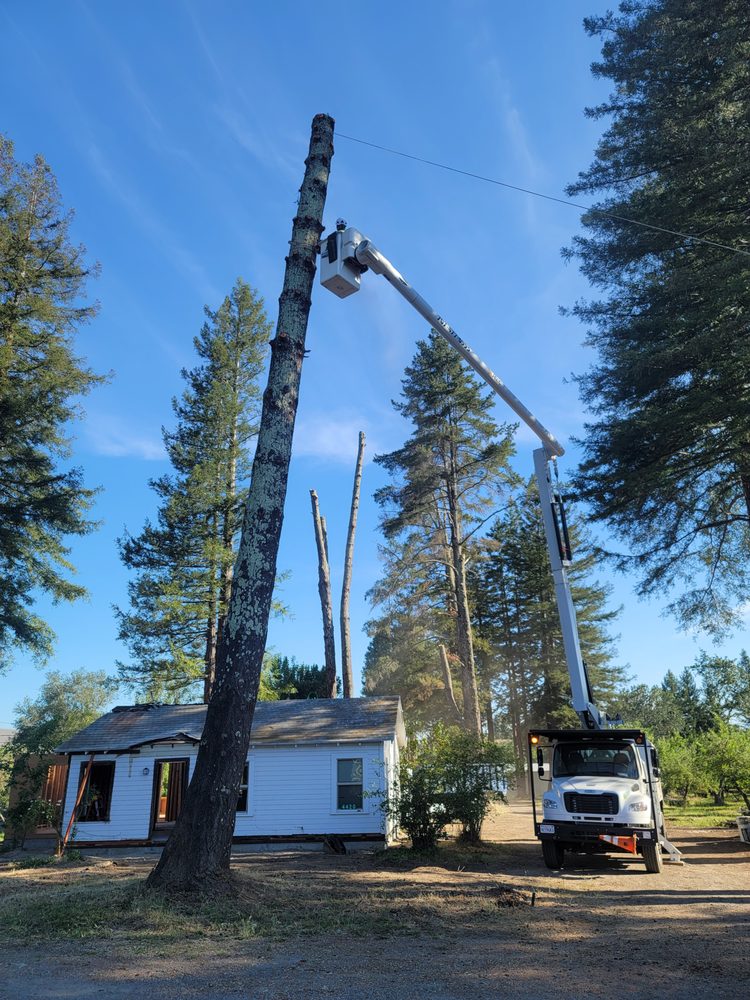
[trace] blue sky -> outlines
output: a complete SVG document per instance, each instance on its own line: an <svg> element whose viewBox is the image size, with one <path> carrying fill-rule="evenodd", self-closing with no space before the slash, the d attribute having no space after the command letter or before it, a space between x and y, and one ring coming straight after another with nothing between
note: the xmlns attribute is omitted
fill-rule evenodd
<svg viewBox="0 0 750 1000"><path fill-rule="evenodd" d="M58 178L65 205L75 209L74 236L103 267L90 292L102 304L98 318L80 332L77 348L95 370L113 373L111 381L87 398L85 419L76 428L73 461L84 468L88 485L101 485L96 511L101 530L73 543L73 559L91 600L67 606L38 605L58 633L54 669L109 669L127 652L117 643L111 604L125 604L127 578L114 543L125 527L137 532L155 507L147 481L165 471L160 428L171 423L171 397L181 391L180 368L195 363L191 340L200 327L204 303L216 308L239 274L260 291L274 320L311 119L318 111L332 114L340 132L557 196L588 165L601 125L584 118L583 108L603 98L606 84L592 80L588 67L599 51L582 29L582 18L609 6L596 0L548 0L526 5L488 0L364 5L164 2L122 5L47 1L0 9L0 90L4 97L2 126L23 161L42 152ZM584 414L568 376L589 364L580 324L557 313L588 291L578 272L559 256L579 224L577 211L398 158L337 138L326 213L327 231L341 214L373 239L404 274L563 441L581 431ZM323 660L309 489L315 488L328 521L335 591L339 584L358 430L369 437L351 602L355 664L358 671L368 642L360 628L371 613L364 594L378 576L377 513L370 497L383 480L371 457L401 444L408 430L389 406L425 326L382 280L370 275L359 295L342 302L315 286L279 567L290 574L281 594L294 616L270 626L270 645L307 662ZM657 605L636 600L631 579L617 577L612 603L621 604L619 658L640 679L652 682L690 662L707 642L678 631ZM16 701L36 693L45 676L22 656L0 681L0 724L10 723ZM530 474L532 439L520 431L517 469ZM732 655L747 641L740 633L722 647ZM576 461L573 448L562 461L562 472Z"/></svg>

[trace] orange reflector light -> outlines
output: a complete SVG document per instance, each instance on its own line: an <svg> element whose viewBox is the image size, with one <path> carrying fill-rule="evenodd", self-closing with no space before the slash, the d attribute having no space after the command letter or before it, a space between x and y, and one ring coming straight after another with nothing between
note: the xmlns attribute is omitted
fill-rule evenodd
<svg viewBox="0 0 750 1000"><path fill-rule="evenodd" d="M530 738L531 745L532 744L537 744L539 740L537 736L533 735Z"/></svg>
<svg viewBox="0 0 750 1000"><path fill-rule="evenodd" d="M599 839L627 852L633 854L637 854L636 836L617 836L600 834Z"/></svg>

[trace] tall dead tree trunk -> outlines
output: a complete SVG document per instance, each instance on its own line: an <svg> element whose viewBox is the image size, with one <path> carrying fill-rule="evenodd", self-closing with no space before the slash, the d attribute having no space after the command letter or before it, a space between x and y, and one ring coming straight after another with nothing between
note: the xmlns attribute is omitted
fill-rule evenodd
<svg viewBox="0 0 750 1000"><path fill-rule="evenodd" d="M250 735L268 629L299 390L310 302L333 148L333 118L318 114L313 120L309 152L290 243L269 372L233 584L228 614L219 643L215 679L193 777L175 828L146 884L163 888L169 891L196 890L227 879L237 803Z"/></svg>
<svg viewBox="0 0 750 1000"><path fill-rule="evenodd" d="M326 698L336 698L336 664L332 598L325 519L320 516L317 492L311 489L310 494L318 558L318 584L323 624L324 650L326 673Z"/></svg>
<svg viewBox="0 0 750 1000"><path fill-rule="evenodd" d="M353 680L349 609L354 547L360 495L365 438L364 432L359 432L359 440L347 537L342 585L340 612L340 625L342 668L343 694L345 698L353 697Z"/></svg>

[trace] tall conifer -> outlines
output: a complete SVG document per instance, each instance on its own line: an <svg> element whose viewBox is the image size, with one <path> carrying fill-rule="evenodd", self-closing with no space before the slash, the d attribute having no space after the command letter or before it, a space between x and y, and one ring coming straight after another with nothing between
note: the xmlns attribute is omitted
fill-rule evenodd
<svg viewBox="0 0 750 1000"><path fill-rule="evenodd" d="M70 243L69 232L72 216L63 211L55 178L41 156L28 165L15 162L13 144L0 134L0 670L8 664L14 646L42 659L50 654L54 636L48 625L33 611L35 592L45 593L55 601L76 599L84 595L84 588L72 582L66 535L84 535L96 527L86 516L95 492L84 487L80 469L65 469L62 463L70 452L69 423L81 414L77 399L101 381L74 353L75 329L95 315L96 307L83 301L86 281L97 270L85 261L85 248Z"/></svg>
<svg viewBox="0 0 750 1000"><path fill-rule="evenodd" d="M599 359L580 380L582 396L594 417L586 429L578 492L630 547L619 564L641 570L641 593L663 595L675 584L680 588L671 608L682 622L718 634L735 623L750 586L750 244L748 240L748 164L750 160L750 19L746 0L653 0L647 3L624 2L618 11L587 19L588 32L603 39L601 60L593 65L594 75L613 81L612 95L587 115L608 122L591 166L568 191L577 197L603 194L594 211L584 217L585 234L575 239L570 251L602 298L578 305L574 311L587 326Z"/></svg>
<svg viewBox="0 0 750 1000"><path fill-rule="evenodd" d="M513 447L508 425L498 426L490 415L495 400L447 343L433 331L427 341L422 341L402 383L402 401L392 404L413 425L413 432L401 449L375 459L391 475L392 483L375 494L383 511L381 526L388 541L409 548L409 573L414 577L440 581L444 608L453 621L451 645L459 661L464 725L471 731L481 732L481 726L467 581L467 561L472 537L492 515L507 484L514 478L507 463Z"/></svg>
<svg viewBox="0 0 750 1000"><path fill-rule="evenodd" d="M477 565L472 581L478 612L478 633L488 649L485 678L496 700L503 731L514 740L517 752L523 755L528 727L578 726L571 704L570 683L536 484L531 480L493 525L484 544L485 556ZM593 553L580 543L580 534L573 526L572 533L576 558L569 572L581 646L597 701L607 703L622 680L622 670L612 663L612 641L607 630L619 612L607 607L608 588L591 579L595 563Z"/></svg>
<svg viewBox="0 0 750 1000"><path fill-rule="evenodd" d="M182 373L188 387L173 404L177 428L162 435L174 471L150 483L160 500L156 525L148 521L139 536L126 535L120 542L122 561L137 574L129 585L130 609L117 611L121 639L126 641L133 657L132 663L120 665L120 676L147 697L172 700L186 697L199 683L207 701L214 678L216 649L228 606L236 544L249 475L252 444L256 436L261 392L258 382L264 363L271 330L261 297L241 278L216 312L206 309L206 321L194 343L201 365Z"/></svg>

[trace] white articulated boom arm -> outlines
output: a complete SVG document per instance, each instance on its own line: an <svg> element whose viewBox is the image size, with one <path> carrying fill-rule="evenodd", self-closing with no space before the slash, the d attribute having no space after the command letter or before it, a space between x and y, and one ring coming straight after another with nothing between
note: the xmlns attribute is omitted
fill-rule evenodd
<svg viewBox="0 0 750 1000"><path fill-rule="evenodd" d="M374 244L355 229L346 227L344 220L337 220L337 230L322 241L321 284L342 298L359 290L362 273L368 269L383 276L463 358L541 440L543 447L534 451L534 461L562 631L565 654L571 682L573 705L585 729L604 729L607 721L593 703L586 667L581 654L576 618L566 568L570 563L570 552L561 497L553 486L550 471L551 463L565 451L558 441L430 305L406 280Z"/></svg>

